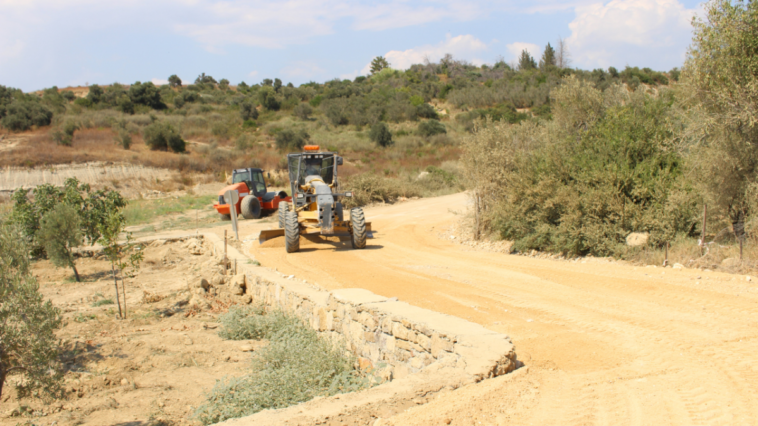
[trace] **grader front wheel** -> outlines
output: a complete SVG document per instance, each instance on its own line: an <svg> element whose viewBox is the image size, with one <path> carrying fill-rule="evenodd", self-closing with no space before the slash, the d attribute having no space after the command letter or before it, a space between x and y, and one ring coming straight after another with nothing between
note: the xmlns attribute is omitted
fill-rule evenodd
<svg viewBox="0 0 758 426"><path fill-rule="evenodd" d="M278 212L279 229L280 228L285 228L286 213L289 211L289 203L283 201L279 203Z"/></svg>
<svg viewBox="0 0 758 426"><path fill-rule="evenodd" d="M285 232L285 246L287 253L293 253L299 251L300 245L300 233L297 212L295 211L286 211L285 216L284 230Z"/></svg>
<svg viewBox="0 0 758 426"><path fill-rule="evenodd" d="M362 249L366 247L366 223L364 214L362 208L353 208L350 213L352 232L351 239L353 249Z"/></svg>

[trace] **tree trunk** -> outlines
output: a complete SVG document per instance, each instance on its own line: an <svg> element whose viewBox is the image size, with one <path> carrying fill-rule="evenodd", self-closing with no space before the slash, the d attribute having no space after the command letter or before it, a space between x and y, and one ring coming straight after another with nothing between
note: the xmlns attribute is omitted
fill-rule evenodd
<svg viewBox="0 0 758 426"><path fill-rule="evenodd" d="M123 272L121 277L122 287L122 291L124 303L124 319L126 319L127 315L126 297L125 292L125 281L123 277Z"/></svg>
<svg viewBox="0 0 758 426"><path fill-rule="evenodd" d="M4 367L2 366L0 366L0 398L2 397L3 387L5 382L6 376L6 371Z"/></svg>
<svg viewBox="0 0 758 426"><path fill-rule="evenodd" d="M77 282L80 282L80 277L76 268L75 264L71 263L73 264L71 265L75 275L75 278Z"/></svg>
<svg viewBox="0 0 758 426"><path fill-rule="evenodd" d="M116 295L117 303L119 311L119 317L123 318L119 296L118 288L118 284L117 277L115 273L115 268L113 264L112 265L112 274L114 278L115 293Z"/></svg>

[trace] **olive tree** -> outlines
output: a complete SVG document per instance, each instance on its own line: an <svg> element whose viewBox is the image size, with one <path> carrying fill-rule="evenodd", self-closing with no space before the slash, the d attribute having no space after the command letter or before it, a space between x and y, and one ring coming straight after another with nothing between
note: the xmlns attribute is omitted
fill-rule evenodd
<svg viewBox="0 0 758 426"><path fill-rule="evenodd" d="M729 216L734 225L743 223L746 215L753 213L750 207L758 176L758 70L758 3L738 1L713 0L705 5L705 17L693 19L694 35L681 76L680 98L690 120L684 128L682 138L689 142L688 151L693 152L691 158L695 171L710 202Z"/></svg>
<svg viewBox="0 0 758 426"><path fill-rule="evenodd" d="M72 268L77 282L80 282L80 277L76 268L73 250L76 247L81 245L83 241L81 230L81 220L79 215L75 208L66 204L60 203L42 217L40 223L40 228L37 234L38 240L42 243L49 258L56 267L68 267Z"/></svg>
<svg viewBox="0 0 758 426"><path fill-rule="evenodd" d="M4 385L9 376L22 375L24 380L17 382L16 389L19 397L32 396L61 397L63 393L61 365L58 359L58 350L59 342L54 333L61 325L60 311L56 308L39 293L39 286L29 269L29 249L18 228L7 224L0 224L0 370L0 397L2 394Z"/></svg>

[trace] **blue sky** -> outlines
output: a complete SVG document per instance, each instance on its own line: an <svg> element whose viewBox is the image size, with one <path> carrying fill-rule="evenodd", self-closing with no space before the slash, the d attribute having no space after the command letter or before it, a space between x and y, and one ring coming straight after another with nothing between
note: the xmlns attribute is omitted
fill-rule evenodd
<svg viewBox="0 0 758 426"><path fill-rule="evenodd" d="M538 57L545 45L564 37L574 66L584 69L635 66L666 70L682 65L691 37L691 18L700 11L701 2L670 0L563 1L557 0L536 0L531 2L438 0L422 1L391 0L382 2L329 0L250 1L240 0L121 0L117 2L98 0L0 0L0 84L30 91L45 87L142 81L163 82L173 73L190 83L201 72L236 83L244 81L250 84L277 77L295 84L366 75L371 58L384 54L394 68L404 69L427 58L434 62L447 53L476 64L493 63L500 57L511 63L524 47Z"/></svg>

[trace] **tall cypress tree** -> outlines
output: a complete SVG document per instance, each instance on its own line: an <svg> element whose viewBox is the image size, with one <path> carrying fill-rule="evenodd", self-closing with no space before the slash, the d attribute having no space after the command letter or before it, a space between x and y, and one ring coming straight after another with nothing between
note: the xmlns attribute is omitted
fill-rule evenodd
<svg viewBox="0 0 758 426"><path fill-rule="evenodd" d="M521 54L519 58L519 70L528 70L533 69L537 67L537 65L533 57L529 53L525 48Z"/></svg>
<svg viewBox="0 0 758 426"><path fill-rule="evenodd" d="M542 59L540 61L539 66L541 70L546 70L552 67L556 66L556 56L555 51L552 46L548 43L543 53Z"/></svg>

